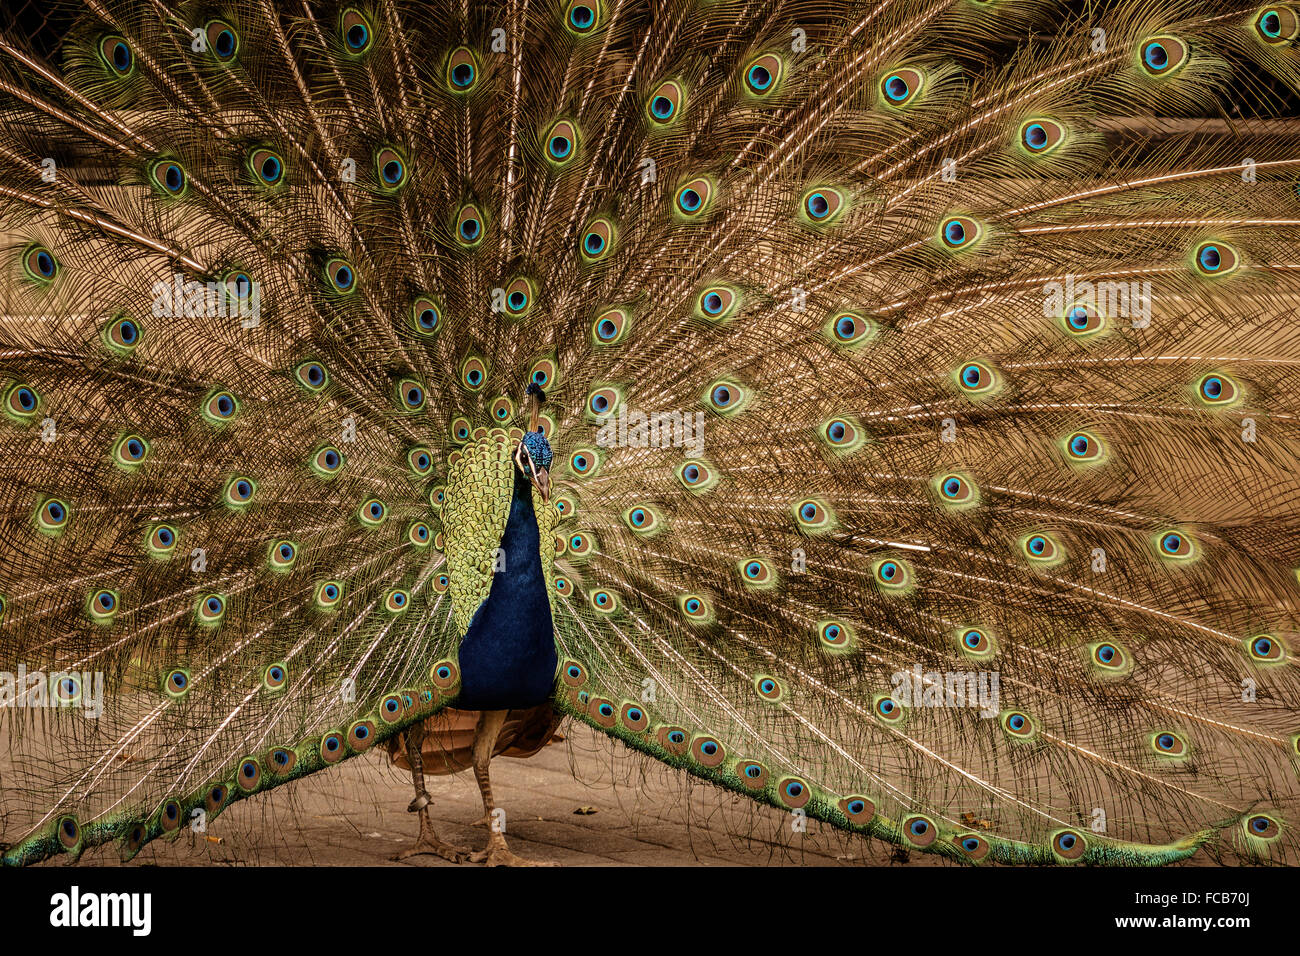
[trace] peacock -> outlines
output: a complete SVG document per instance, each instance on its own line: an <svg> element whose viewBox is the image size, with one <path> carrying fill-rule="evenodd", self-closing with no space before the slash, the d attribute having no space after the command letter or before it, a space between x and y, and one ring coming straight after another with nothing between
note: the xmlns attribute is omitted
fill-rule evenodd
<svg viewBox="0 0 1300 956"><path fill-rule="evenodd" d="M77 0L53 45L10 30L0 38L0 539L0 850L7 865L118 852L125 861L250 797L368 752L410 770L420 831L408 855L517 865L488 776L493 756L536 754L569 719L621 741L627 751L790 816L962 863L1159 865L1201 856L1236 863L1296 862L1300 818L1300 337L1294 319L1300 281L1300 5L1225 0ZM484 798L485 846L456 847L434 832L424 778L472 768Z"/></svg>

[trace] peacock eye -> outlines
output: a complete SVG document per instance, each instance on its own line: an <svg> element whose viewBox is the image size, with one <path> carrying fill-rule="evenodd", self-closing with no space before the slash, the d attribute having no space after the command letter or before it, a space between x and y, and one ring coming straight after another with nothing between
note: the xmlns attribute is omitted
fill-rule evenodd
<svg viewBox="0 0 1300 956"><path fill-rule="evenodd" d="M680 188L675 195L675 208L680 215L690 218L697 218L707 208L713 193L713 186L710 180L704 177L695 177Z"/></svg>
<svg viewBox="0 0 1300 956"><path fill-rule="evenodd" d="M981 235L980 225L968 217L957 216L944 220L940 226L939 235L943 243L947 248L955 250L968 248L974 245Z"/></svg>
<svg viewBox="0 0 1300 956"><path fill-rule="evenodd" d="M711 409L725 416L734 414L740 410L746 402L746 392L734 381L721 380L712 384L707 393L708 404Z"/></svg>
<svg viewBox="0 0 1300 956"><path fill-rule="evenodd" d="M119 76L123 77L131 73L134 61L133 55L128 45L122 37L109 35L100 40L99 51L104 63L108 66Z"/></svg>
<svg viewBox="0 0 1300 956"><path fill-rule="evenodd" d="M1258 13L1253 25L1260 39L1271 45L1279 45L1292 41L1300 30L1300 15L1293 7L1268 7Z"/></svg>
<svg viewBox="0 0 1300 956"><path fill-rule="evenodd" d="M523 316L530 311L534 303L534 287L532 281L525 277L517 277L510 282L506 289L505 304L508 314L515 317Z"/></svg>
<svg viewBox="0 0 1300 956"><path fill-rule="evenodd" d="M167 524L157 524L150 530L147 540L147 549L151 555L157 558L165 558L173 551L177 543L178 535L174 527Z"/></svg>
<svg viewBox="0 0 1300 956"><path fill-rule="evenodd" d="M1011 736L1017 738L1028 738L1033 736L1036 732L1034 723L1028 716L1021 711L1005 711L1001 721L1003 729Z"/></svg>
<svg viewBox="0 0 1300 956"><path fill-rule="evenodd" d="M210 594L199 598L196 608L196 613L199 623L210 626L219 623L223 618L226 608L226 601L221 595Z"/></svg>
<svg viewBox="0 0 1300 956"><path fill-rule="evenodd" d="M852 630L844 623L837 620L820 621L816 628L819 640L825 647L834 650L841 651L848 648L852 639Z"/></svg>
<svg viewBox="0 0 1300 956"><path fill-rule="evenodd" d="M1196 271L1206 276L1214 277L1225 276L1236 268L1241 261L1235 249L1223 242L1205 242L1196 247Z"/></svg>
<svg viewBox="0 0 1300 956"><path fill-rule="evenodd" d="M896 591L905 588L911 583L911 570L908 564L900 560L887 559L877 563L874 568L874 573L877 583L889 591Z"/></svg>
<svg viewBox="0 0 1300 956"><path fill-rule="evenodd" d="M702 291L697 300L698 313L702 318L715 322L720 322L730 318L738 311L740 299L735 290L721 285L709 287Z"/></svg>
<svg viewBox="0 0 1300 956"><path fill-rule="evenodd" d="M573 126L565 120L555 124L547 134L545 139L548 158L554 163L563 164L572 158L575 149L576 133Z"/></svg>
<svg viewBox="0 0 1300 956"><path fill-rule="evenodd" d="M341 583L334 581L324 581L317 586L315 599L318 610L327 611L334 607L341 598L343 592Z"/></svg>
<svg viewBox="0 0 1300 956"><path fill-rule="evenodd" d="M899 107L909 104L919 93L923 85L923 76L918 70L903 68L888 74L880 80L880 91L883 102L892 107Z"/></svg>
<svg viewBox="0 0 1300 956"><path fill-rule="evenodd" d="M101 331L101 340L111 351L123 356L129 355L139 345L143 335L143 330L140 324L132 318L120 316L104 325Z"/></svg>
<svg viewBox="0 0 1300 956"><path fill-rule="evenodd" d="M1100 460L1103 453L1103 445L1098 437L1088 432L1077 432L1072 434L1066 439L1065 446L1070 459L1077 462L1090 463Z"/></svg>
<svg viewBox="0 0 1300 956"><path fill-rule="evenodd" d="M476 84L478 73L477 65L474 55L466 47L460 47L453 51L448 60L446 71L447 82L452 91L458 93L466 93L473 89Z"/></svg>
<svg viewBox="0 0 1300 956"><path fill-rule="evenodd" d="M1264 664L1273 664L1283 661L1286 656L1284 645L1275 635L1265 634L1249 638L1246 642L1246 646L1249 656L1255 663Z"/></svg>
<svg viewBox="0 0 1300 956"><path fill-rule="evenodd" d="M341 258L330 259L326 264L324 271L330 289L337 294L346 295L354 290L356 279L356 274L350 263L346 260Z"/></svg>
<svg viewBox="0 0 1300 956"><path fill-rule="evenodd" d="M278 153L266 148L255 149L249 156L248 163L249 168L260 183L267 186L275 186L280 184L284 176L284 163L282 158Z"/></svg>
<svg viewBox="0 0 1300 956"><path fill-rule="evenodd" d="M372 32L369 24L363 15L355 9L348 9L342 17L341 30L346 50L349 54L358 56L364 53L370 48L372 41Z"/></svg>
<svg viewBox="0 0 1300 956"><path fill-rule="evenodd" d="M306 361L295 368L295 377L300 384L310 392L320 392L328 383L328 376L324 368L318 361Z"/></svg>
<svg viewBox="0 0 1300 956"><path fill-rule="evenodd" d="M973 395L989 392L996 383L996 376L990 367L980 362L970 362L960 367L957 377L959 386L962 390Z"/></svg>
<svg viewBox="0 0 1300 956"><path fill-rule="evenodd" d="M414 331L423 336L429 336L438 330L442 316L442 310L439 304L429 296L420 296L413 302L411 310L411 320Z"/></svg>
<svg viewBox="0 0 1300 956"><path fill-rule="evenodd" d="M205 31L208 48L218 61L225 63L233 60L238 51L239 43L239 36L231 25L221 20L212 20L206 26Z"/></svg>
<svg viewBox="0 0 1300 956"><path fill-rule="evenodd" d="M783 61L775 54L765 54L748 63L744 71L744 79L746 90L754 96L764 97L772 93L778 86L783 74Z"/></svg>
<svg viewBox="0 0 1300 956"><path fill-rule="evenodd" d="M614 223L607 219L599 219L592 222L584 232L580 247L584 260L588 262L595 262L605 258L612 250L616 235Z"/></svg>
<svg viewBox="0 0 1300 956"><path fill-rule="evenodd" d="M27 247L22 254L22 261L24 272L28 278L38 283L48 283L54 278L58 271L59 263L51 251L46 247L34 244Z"/></svg>
<svg viewBox="0 0 1300 956"><path fill-rule="evenodd" d="M825 225L838 218L845 205L843 194L839 190L824 186L812 189L806 192L801 201L801 210L806 219L805 221L814 225Z"/></svg>
<svg viewBox="0 0 1300 956"><path fill-rule="evenodd" d="M383 523L386 517L387 511L385 504L380 500L372 498L363 503L358 512L359 518L364 525L374 527Z"/></svg>
<svg viewBox="0 0 1300 956"><path fill-rule="evenodd" d="M407 182L408 167L405 159L398 151L391 147L384 147L375 154L375 169L382 188L386 190L397 190Z"/></svg>
<svg viewBox="0 0 1300 956"><path fill-rule="evenodd" d="M463 246L470 248L476 247L482 240L485 232L483 215L475 204L469 203L462 207L458 212L454 228L456 240Z"/></svg>
<svg viewBox="0 0 1300 956"><path fill-rule="evenodd" d="M236 510L240 510L247 506L253 499L256 489L256 484L252 479L245 476L234 476L227 481L224 492L224 499L227 506Z"/></svg>
<svg viewBox="0 0 1300 956"><path fill-rule="evenodd" d="M629 325L629 316L624 310L615 308L607 310L598 315L594 321L592 327L595 342L601 345L611 345L620 341ZM537 383L545 387L544 381Z"/></svg>
<svg viewBox="0 0 1300 956"><path fill-rule="evenodd" d="M1165 77L1175 72L1187 62L1190 48L1182 41L1172 36L1160 36L1149 39L1140 45L1140 60L1142 68L1148 75L1155 77Z"/></svg>
<svg viewBox="0 0 1300 956"><path fill-rule="evenodd" d="M685 98L684 88L676 81L670 80L659 85L648 99L646 106L647 113L653 125L666 126L676 121L681 115Z"/></svg>
<svg viewBox="0 0 1300 956"><path fill-rule="evenodd" d="M1063 140L1065 136L1065 128L1060 124L1052 120L1043 118L1026 121L1019 129L1019 142L1030 152L1034 154L1041 154L1049 152L1056 148Z"/></svg>
<svg viewBox="0 0 1300 956"><path fill-rule="evenodd" d="M424 407L426 400L426 391L420 383L413 379L402 379L397 383L396 392L398 407L406 411L417 411Z"/></svg>
<svg viewBox="0 0 1300 956"><path fill-rule="evenodd" d="M1045 533L1034 533L1025 537L1022 541L1021 546L1024 553L1031 561L1040 564L1054 563L1060 560L1063 555L1063 550L1052 536Z"/></svg>
<svg viewBox="0 0 1300 956"><path fill-rule="evenodd" d="M184 169L179 163L173 160L165 160L155 163L151 169L151 176L156 185L167 195L177 197L184 193L187 181L187 177Z"/></svg>
<svg viewBox="0 0 1300 956"><path fill-rule="evenodd" d="M570 0L565 17L565 24L572 32L582 36L589 34L596 29L599 22L599 5L593 0Z"/></svg>
<svg viewBox="0 0 1300 956"><path fill-rule="evenodd" d="M1196 556L1196 543L1193 537L1184 531L1177 530L1160 533L1156 539L1156 550L1163 558L1181 561L1188 561Z"/></svg>
<svg viewBox="0 0 1300 956"><path fill-rule="evenodd" d="M947 506L957 508L974 505L978 499L977 491L975 485L962 475L954 474L948 474L939 477L935 483L941 503Z"/></svg>
<svg viewBox="0 0 1300 956"><path fill-rule="evenodd" d="M461 384L471 391L478 391L482 389L487 380L488 369L485 361L477 356L470 356L461 364ZM462 438L468 438L468 428L466 427L464 436L457 435Z"/></svg>

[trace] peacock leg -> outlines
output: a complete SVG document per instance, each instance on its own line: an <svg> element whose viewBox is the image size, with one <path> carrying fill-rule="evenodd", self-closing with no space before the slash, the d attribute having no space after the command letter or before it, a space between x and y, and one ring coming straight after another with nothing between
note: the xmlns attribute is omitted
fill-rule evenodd
<svg viewBox="0 0 1300 956"><path fill-rule="evenodd" d="M508 710L482 711L476 730L472 753L474 772L481 791L484 807L484 817L488 822L489 836L486 848L471 855L469 859L473 862L484 862L489 866L555 866L555 863L534 861L519 857L508 849L502 826L494 814L496 810L490 784L488 768L495 749L496 742L507 715ZM499 815L503 823L504 815Z"/></svg>
<svg viewBox="0 0 1300 956"><path fill-rule="evenodd" d="M460 863L470 858L470 848L443 843L437 836L429 819L428 807L433 802L425 789L422 760L422 743L425 733L424 722L416 722L406 732L407 754L411 769L415 793L415 798L408 807L408 811L419 813L419 833L415 845L392 856L391 860L400 861L413 856L427 854L437 855L454 863Z"/></svg>

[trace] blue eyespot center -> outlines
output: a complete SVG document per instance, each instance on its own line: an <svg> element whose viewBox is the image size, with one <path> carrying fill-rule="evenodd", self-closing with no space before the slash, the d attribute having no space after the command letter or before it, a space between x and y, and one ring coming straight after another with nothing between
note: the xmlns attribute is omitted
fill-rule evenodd
<svg viewBox="0 0 1300 956"><path fill-rule="evenodd" d="M672 101L668 97L660 95L655 97L652 101L651 108L654 115L662 119L666 119L672 116L675 107Z"/></svg>
<svg viewBox="0 0 1300 956"><path fill-rule="evenodd" d="M469 86L473 80L474 74L474 70L473 66L467 63L462 63L454 67L452 73L452 80L455 85L462 88Z"/></svg>
<svg viewBox="0 0 1300 956"><path fill-rule="evenodd" d="M887 96L892 100L896 102L900 102L907 98L910 92L909 87L905 80L900 76L895 74L889 77L885 83L885 91Z"/></svg>
<svg viewBox="0 0 1300 956"><path fill-rule="evenodd" d="M1046 131L1041 124L1035 123L1027 127L1024 134L1026 143L1031 149L1040 150L1046 145L1048 138Z"/></svg>
<svg viewBox="0 0 1300 956"><path fill-rule="evenodd" d="M1146 46L1144 54L1145 61L1150 68L1156 71L1160 71L1166 68L1169 62L1168 52L1162 44L1158 42L1151 42Z"/></svg>

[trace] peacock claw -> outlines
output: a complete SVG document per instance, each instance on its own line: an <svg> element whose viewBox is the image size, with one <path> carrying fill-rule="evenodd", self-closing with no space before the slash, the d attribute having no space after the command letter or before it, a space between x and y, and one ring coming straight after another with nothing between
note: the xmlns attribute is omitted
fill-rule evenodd
<svg viewBox="0 0 1300 956"><path fill-rule="evenodd" d="M411 802L407 807L408 812L417 812L428 806L433 802L428 792L421 791Z"/></svg>
<svg viewBox="0 0 1300 956"><path fill-rule="evenodd" d="M488 827L492 822L490 815L486 814L468 825L478 827Z"/></svg>
<svg viewBox="0 0 1300 956"><path fill-rule="evenodd" d="M482 863L489 867L503 866L518 867L551 867L558 866L558 862L532 860L518 856L508 849L503 840L499 843L491 842L486 849L472 853L469 857L470 862Z"/></svg>
<svg viewBox="0 0 1300 956"><path fill-rule="evenodd" d="M459 864L472 859L473 855L469 848L445 843L435 838L422 835L413 846L389 857L393 861L401 861L417 855L435 855L454 863Z"/></svg>

